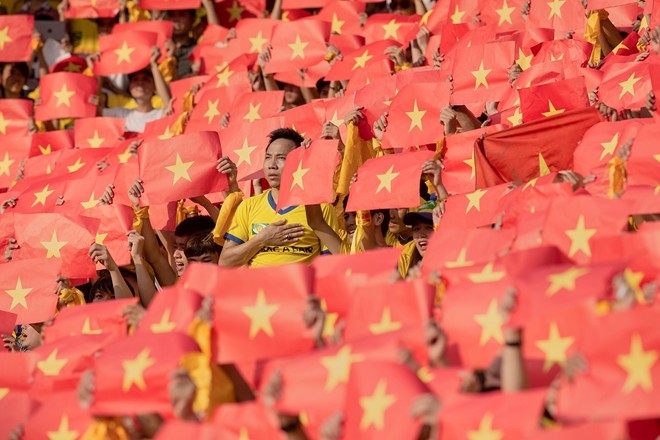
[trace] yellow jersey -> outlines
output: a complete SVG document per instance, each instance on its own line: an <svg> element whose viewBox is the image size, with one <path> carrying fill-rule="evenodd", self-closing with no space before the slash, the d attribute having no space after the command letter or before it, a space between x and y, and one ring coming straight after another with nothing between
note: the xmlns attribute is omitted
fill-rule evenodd
<svg viewBox="0 0 660 440"><path fill-rule="evenodd" d="M239 244L243 244L255 236L268 225L285 218L288 224L301 224L305 228L303 236L296 242L287 246L272 246L262 247L249 262L249 266L254 267L272 266L300 262L310 263L318 255L329 252L321 243L314 231L309 227L304 206L293 206L276 211L276 205L270 189L259 195L244 200L237 208L230 228L225 235L225 239L233 241ZM322 208L323 216L326 222L333 230L337 231L337 220L332 205L324 204Z"/></svg>

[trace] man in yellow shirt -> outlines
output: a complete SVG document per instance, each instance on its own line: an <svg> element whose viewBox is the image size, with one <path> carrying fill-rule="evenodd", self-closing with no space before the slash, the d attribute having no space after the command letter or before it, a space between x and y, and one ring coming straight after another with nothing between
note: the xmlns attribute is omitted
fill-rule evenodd
<svg viewBox="0 0 660 440"><path fill-rule="evenodd" d="M319 239L308 224L304 206L294 206L276 210L281 177L288 153L301 145L304 139L295 130L284 128L273 131L270 135L263 167L265 176L271 188L263 193L245 200L238 206L231 226L225 236L225 241L219 262L220 266L231 267L246 265L253 267L269 266L301 262L310 263L314 258L322 253L326 253ZM323 217L331 228L337 230L337 222L332 205L322 205Z"/></svg>

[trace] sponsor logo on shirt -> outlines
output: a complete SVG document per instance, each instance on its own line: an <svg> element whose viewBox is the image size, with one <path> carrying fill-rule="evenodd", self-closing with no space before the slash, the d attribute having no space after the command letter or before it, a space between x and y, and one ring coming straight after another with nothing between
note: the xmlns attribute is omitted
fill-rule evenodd
<svg viewBox="0 0 660 440"><path fill-rule="evenodd" d="M255 235L256 235L262 231L268 224L266 223L253 223L252 226L252 234Z"/></svg>

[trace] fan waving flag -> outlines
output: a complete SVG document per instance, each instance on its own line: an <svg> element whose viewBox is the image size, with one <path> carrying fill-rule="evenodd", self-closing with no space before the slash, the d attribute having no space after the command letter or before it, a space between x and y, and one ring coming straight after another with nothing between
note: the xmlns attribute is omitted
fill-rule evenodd
<svg viewBox="0 0 660 440"><path fill-rule="evenodd" d="M337 149L337 141L329 140L317 140L308 147L298 148L289 153L284 167L278 200L277 210L296 205L310 205L324 203L333 203L335 196L333 177L341 156Z"/></svg>
<svg viewBox="0 0 660 440"><path fill-rule="evenodd" d="M140 148L139 165L140 170L139 174L145 185L145 195L150 203L162 203L227 190L228 184L226 175L218 172L216 168L217 162L222 153L218 136L216 132L200 132L177 136L171 139L146 141ZM190 148L194 144L194 149Z"/></svg>
<svg viewBox="0 0 660 440"><path fill-rule="evenodd" d="M96 117L97 107L88 99L97 93L97 79L79 73L59 72L43 76L40 80L40 91L41 103L35 107L35 116L37 120L43 121L63 118Z"/></svg>
<svg viewBox="0 0 660 440"><path fill-rule="evenodd" d="M114 18L120 10L120 2L116 0L68 0L68 9L65 10L64 14L64 18L69 19L77 19L88 18L92 19L99 18Z"/></svg>
<svg viewBox="0 0 660 440"><path fill-rule="evenodd" d="M589 100L583 76L573 78L532 87L519 90L520 102L520 110L522 114L523 122L527 122L537 119L549 117L569 111L589 107Z"/></svg>
<svg viewBox="0 0 660 440"><path fill-rule="evenodd" d="M158 38L156 33L132 30L115 34L106 35L99 38L99 48L101 52L101 57L99 62L95 63L93 69L95 74L103 76L122 73L126 74L136 72L150 65L152 47L156 45Z"/></svg>
<svg viewBox="0 0 660 440"><path fill-rule="evenodd" d="M32 55L32 37L34 26L34 16L30 15L4 15L0 17L0 62L13 62L28 61Z"/></svg>
<svg viewBox="0 0 660 440"><path fill-rule="evenodd" d="M434 157L434 153L430 151L420 151L388 155L368 160L358 169L357 180L352 186L347 211L405 208L415 207L419 205L420 197L420 180L423 164Z"/></svg>
<svg viewBox="0 0 660 440"><path fill-rule="evenodd" d="M74 136L76 148L111 148L115 147L121 142L119 138L123 136L125 122L123 118L105 117L89 118L79 119L74 122Z"/></svg>
<svg viewBox="0 0 660 440"><path fill-rule="evenodd" d="M61 261L44 259L29 259L20 261L14 261L2 265L2 273L0 277L0 310L17 314L16 320L17 324L23 324L43 322L51 318L55 313L57 302L57 297L54 293L57 284L56 280L60 270Z"/></svg>
<svg viewBox="0 0 660 440"><path fill-rule="evenodd" d="M328 23L312 20L285 22L280 24L274 29L272 37L272 48L271 58L266 65L265 73L272 73L305 68L317 64L324 59L326 50L326 41L329 37L330 27Z"/></svg>

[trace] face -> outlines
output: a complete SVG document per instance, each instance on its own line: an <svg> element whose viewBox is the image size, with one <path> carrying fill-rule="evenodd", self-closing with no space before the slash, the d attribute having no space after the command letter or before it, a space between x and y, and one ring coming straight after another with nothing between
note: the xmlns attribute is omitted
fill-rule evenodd
<svg viewBox="0 0 660 440"><path fill-rule="evenodd" d="M102 302L112 300L116 299L114 293L97 290L92 300L93 304L94 303Z"/></svg>
<svg viewBox="0 0 660 440"><path fill-rule="evenodd" d="M149 75L143 72L138 72L132 76L129 85L129 89L131 96L135 99L142 99L146 98L151 99L155 92L155 86L153 78Z"/></svg>
<svg viewBox="0 0 660 440"><path fill-rule="evenodd" d="M175 236L175 250L173 256L175 263L176 267L177 275L181 276L187 267L188 261L185 255L184 250L189 237L183 237Z"/></svg>
<svg viewBox="0 0 660 440"><path fill-rule="evenodd" d="M291 105L299 105L302 97L301 92L299 87L287 84L286 84L284 88L284 103Z"/></svg>
<svg viewBox="0 0 660 440"><path fill-rule="evenodd" d="M271 143L266 152L263 170L267 181L272 188L279 189L280 185L281 176L286 160L286 155L297 147L293 141L286 139L278 139Z"/></svg>
<svg viewBox="0 0 660 440"><path fill-rule="evenodd" d="M345 213L344 215L345 225L348 236L349 239L352 240L356 229L356 214L355 212L351 212L349 213Z"/></svg>
<svg viewBox="0 0 660 440"><path fill-rule="evenodd" d="M390 213L389 230L392 234L397 235L408 229L403 222L403 218L407 211L406 209L390 209Z"/></svg>
<svg viewBox="0 0 660 440"><path fill-rule="evenodd" d="M418 222L413 226L412 230L413 240L415 244L416 248L422 257L424 256L427 248L428 242L434 232L434 228L432 224Z"/></svg>
<svg viewBox="0 0 660 440"><path fill-rule="evenodd" d="M2 85L5 90L13 94L19 94L22 90L25 84L27 79L21 72L17 67L10 63L5 65L2 72Z"/></svg>
<svg viewBox="0 0 660 440"><path fill-rule="evenodd" d="M22 333L22 339L21 343L24 348L30 349L34 349L42 344L42 337L39 330L31 325L23 326Z"/></svg>
<svg viewBox="0 0 660 440"><path fill-rule="evenodd" d="M173 23L173 35L178 36L186 35L191 31L194 20L192 16L188 11L182 10L173 10L168 12L168 17Z"/></svg>
<svg viewBox="0 0 660 440"><path fill-rule="evenodd" d="M265 85L262 77L263 76L256 72L249 71L248 74L249 80L251 84L252 90L253 91L265 91Z"/></svg>
<svg viewBox="0 0 660 440"><path fill-rule="evenodd" d="M60 46L62 50L63 51L67 53L72 53L73 49L72 43L70 38L68 34L65 34L61 40L60 41Z"/></svg>
<svg viewBox="0 0 660 440"><path fill-rule="evenodd" d="M328 98L330 89L330 85L328 84L324 84L324 86L320 89L319 93L319 97L322 99L326 99Z"/></svg>
<svg viewBox="0 0 660 440"><path fill-rule="evenodd" d="M217 265L219 260L219 254L215 253L205 253L200 256L196 256L187 258L188 262L206 263L213 264Z"/></svg>

